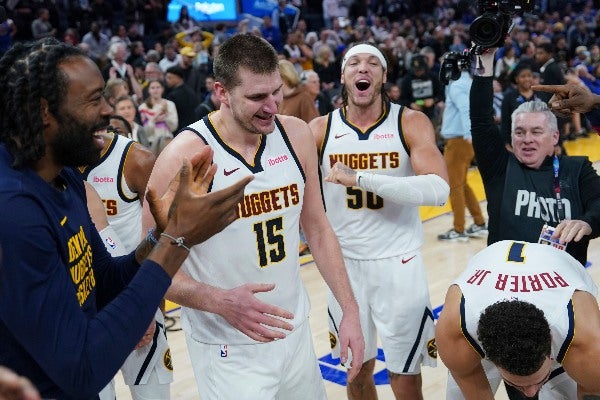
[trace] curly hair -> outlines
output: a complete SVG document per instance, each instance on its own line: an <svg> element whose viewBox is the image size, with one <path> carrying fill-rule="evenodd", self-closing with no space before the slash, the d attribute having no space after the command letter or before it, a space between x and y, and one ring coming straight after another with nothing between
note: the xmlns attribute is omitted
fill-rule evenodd
<svg viewBox="0 0 600 400"><path fill-rule="evenodd" d="M240 84L239 69L243 67L257 74L268 74L277 71L279 67L277 51L264 39L251 34L238 34L226 40L220 47L213 63L215 80L221 82L225 88L232 89Z"/></svg>
<svg viewBox="0 0 600 400"><path fill-rule="evenodd" d="M488 306L481 315L478 326L478 336L486 356L492 363L514 375L525 376L530 375L538 371L551 351L551 334L549 325L542 310L530 303L522 301L514 301L504 300Z"/></svg>
<svg viewBox="0 0 600 400"><path fill-rule="evenodd" d="M43 126L41 110L41 100L46 99L48 106L48 111L54 115L58 116L60 107L65 100L68 86L68 77L59 69L59 64L63 62L70 57L85 57L80 49L60 42L53 38L47 38L28 43L16 43L0 60L0 129L0 141L4 143L14 158L13 167L31 166L41 159L45 153L46 146L43 136Z"/></svg>

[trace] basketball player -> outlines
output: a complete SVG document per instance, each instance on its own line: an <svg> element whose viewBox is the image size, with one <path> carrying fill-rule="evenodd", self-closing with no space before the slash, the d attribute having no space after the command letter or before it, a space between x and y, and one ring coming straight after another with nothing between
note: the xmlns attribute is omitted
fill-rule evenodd
<svg viewBox="0 0 600 400"><path fill-rule="evenodd" d="M397 399L422 399L420 365L436 366L433 317L421 251L423 236L418 205L443 205L447 200L449 192L445 162L436 145L432 123L424 114L390 102L383 88L386 79L387 63L382 53L371 44L359 44L349 49L342 60L343 107L310 123L319 150L321 171L326 181L322 186L328 217L340 241L348 274L358 302L365 341L365 362L357 378L346 387L350 399L377 399L373 377L378 333L383 347L392 390ZM331 296L329 300L330 330L333 349L336 355L340 316L339 307Z"/></svg>
<svg viewBox="0 0 600 400"><path fill-rule="evenodd" d="M182 272L174 281L167 298L182 305L182 323L201 399L324 399L326 395L313 347L308 318L310 304L299 272L299 221L311 245L311 250L320 271L344 310L340 326L342 356L346 358L348 346L352 349L356 361L348 377L353 379L361 365L364 342L360 330L357 307L344 268L338 242L325 216L318 183L316 150L307 124L300 119L276 114L282 99L282 86L276 51L264 39L251 35L235 35L222 44L214 61L215 91L221 102L221 108L183 130L158 157L149 184L163 192L180 159L208 145L214 150L214 161L219 166L210 190L216 190L243 176L255 176L238 208L240 218L215 238L193 248Z"/></svg>
<svg viewBox="0 0 600 400"><path fill-rule="evenodd" d="M444 307L436 327L436 339L440 356L450 371L446 399L492 400L501 380L520 391L528 398L539 394L539 400L596 399L600 391L600 314L596 300L597 288L591 278L578 262L566 252L544 244L509 241L499 241L482 250L471 259L466 269L454 282L447 292Z"/></svg>
<svg viewBox="0 0 600 400"><path fill-rule="evenodd" d="M111 108L102 96L104 81L97 65L77 48L49 38L33 42L17 43L3 56L0 65L0 191L0 247L3 251L0 283L0 359L5 366L30 380L44 399L93 399L115 374L144 334L174 275L187 255L189 246L202 242L232 222L236 217L233 206L243 199L243 188L251 179L243 179L228 189L207 194L208 185L217 169L211 165L212 153L207 147L185 161L166 196L158 197L151 190L148 198L157 222L156 233L149 241L142 241L135 251L125 256L112 258L107 251L90 218L82 177L75 167L96 163L104 143L98 133L107 127ZM201 221L210 220L212 224L198 223L196 217Z"/></svg>
<svg viewBox="0 0 600 400"><path fill-rule="evenodd" d="M143 236L142 231L142 205L148 179L155 161L155 157L152 152L141 145L117 133L123 130L123 122L119 117L111 116L110 123L113 130L106 132L104 145L99 162L81 169L87 182L92 185L104 203L108 222L122 242L123 253L116 250L114 243L105 242L110 253L114 256L125 254L133 251ZM166 336L163 312L159 308L155 315L155 321L148 332L153 333L153 341L143 346L139 344L127 359L121 369L125 383L129 386L133 400L165 400L170 398L170 384L173 380L171 358ZM120 128L114 129L115 124Z"/></svg>

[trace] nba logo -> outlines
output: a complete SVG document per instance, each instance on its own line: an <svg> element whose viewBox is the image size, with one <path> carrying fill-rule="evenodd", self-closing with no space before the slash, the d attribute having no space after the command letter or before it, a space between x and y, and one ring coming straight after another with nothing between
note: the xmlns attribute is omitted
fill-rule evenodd
<svg viewBox="0 0 600 400"><path fill-rule="evenodd" d="M226 358L228 356L228 352L227 345L221 345L220 348L220 353L222 358Z"/></svg>
<svg viewBox="0 0 600 400"><path fill-rule="evenodd" d="M117 246L113 239L110 236L105 239L106 243L110 248L114 250Z"/></svg>

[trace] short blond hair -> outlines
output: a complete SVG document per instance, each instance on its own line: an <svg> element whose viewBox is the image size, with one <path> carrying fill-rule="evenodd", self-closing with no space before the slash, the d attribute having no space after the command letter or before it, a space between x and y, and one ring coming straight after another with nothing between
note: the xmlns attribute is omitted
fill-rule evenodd
<svg viewBox="0 0 600 400"><path fill-rule="evenodd" d="M294 88L300 85L300 77L296 69L292 63L287 60L279 60L279 69L282 80L290 87Z"/></svg>

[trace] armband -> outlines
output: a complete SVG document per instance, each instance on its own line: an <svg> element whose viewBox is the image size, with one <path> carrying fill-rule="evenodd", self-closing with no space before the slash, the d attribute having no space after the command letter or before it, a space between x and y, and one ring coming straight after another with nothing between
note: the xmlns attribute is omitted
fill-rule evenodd
<svg viewBox="0 0 600 400"><path fill-rule="evenodd" d="M436 174L431 174L403 177L397 177L360 171L357 171L357 185L364 190L375 193L383 198L395 203L416 206L441 206L446 203L450 190L448 183Z"/></svg>

